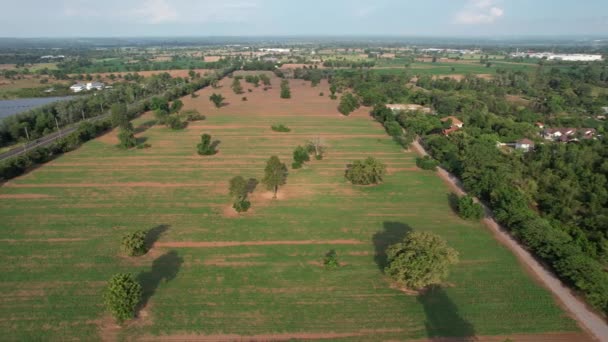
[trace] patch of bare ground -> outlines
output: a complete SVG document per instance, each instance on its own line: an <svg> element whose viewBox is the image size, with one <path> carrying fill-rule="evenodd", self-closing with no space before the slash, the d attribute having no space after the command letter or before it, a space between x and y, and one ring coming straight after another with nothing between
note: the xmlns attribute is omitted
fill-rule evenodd
<svg viewBox="0 0 608 342"><path fill-rule="evenodd" d="M42 194L0 194L0 199L34 199L51 198L55 196L49 196L51 195Z"/></svg>
<svg viewBox="0 0 608 342"><path fill-rule="evenodd" d="M141 341L217 341L221 342L228 341L279 341L302 340L328 340L346 338L370 336L385 333L399 333L405 330L396 327L395 329L365 329L354 332L336 333L338 332L310 332L284 333L249 335L249 336L234 334L208 335L185 334L179 335L144 336L136 340Z"/></svg>
<svg viewBox="0 0 608 342"><path fill-rule="evenodd" d="M156 242L153 247L178 248L210 248L221 247L244 246L257 246L280 245L357 245L365 244L362 241L350 239L345 239L343 240L286 240L264 241L209 241L193 242L189 241L177 242Z"/></svg>
<svg viewBox="0 0 608 342"><path fill-rule="evenodd" d="M569 333L554 333L532 334L496 335L498 336L475 336L456 338L440 337L429 339L421 339L411 340L411 342L463 342L467 341L490 342L503 342L509 340L516 342L590 342L594 341L584 334L580 333L573 332Z"/></svg>
<svg viewBox="0 0 608 342"><path fill-rule="evenodd" d="M89 239L83 238L50 238L48 239L0 239L0 242L16 243L37 242L62 243L60 242L70 242L85 241Z"/></svg>
<svg viewBox="0 0 608 342"><path fill-rule="evenodd" d="M115 320L110 316L105 316L104 318L100 319L97 323L99 336L102 341L107 342L113 342L118 340L118 336L121 330L121 326L115 322Z"/></svg>

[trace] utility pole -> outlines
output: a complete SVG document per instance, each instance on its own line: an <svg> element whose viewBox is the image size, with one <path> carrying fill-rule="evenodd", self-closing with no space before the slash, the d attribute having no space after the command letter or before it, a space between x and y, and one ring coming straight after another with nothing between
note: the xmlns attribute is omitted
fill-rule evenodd
<svg viewBox="0 0 608 342"><path fill-rule="evenodd" d="M29 136L28 129L27 131L27 126L24 126L24 129L26 134L27 140L25 144L24 145L24 151L27 151L28 144L30 139Z"/></svg>
<svg viewBox="0 0 608 342"><path fill-rule="evenodd" d="M55 119L56 126L60 136L61 136L61 131L58 124L57 118L55 116L54 120Z"/></svg>

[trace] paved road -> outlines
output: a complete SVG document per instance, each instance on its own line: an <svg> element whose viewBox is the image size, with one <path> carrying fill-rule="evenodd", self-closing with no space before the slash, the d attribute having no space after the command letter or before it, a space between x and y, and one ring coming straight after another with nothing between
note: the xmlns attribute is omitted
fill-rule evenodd
<svg viewBox="0 0 608 342"><path fill-rule="evenodd" d="M551 272L545 268L532 256L530 252L521 245L501 226L497 223L491 215L491 210L484 205L487 214L483 221L493 233L497 240L510 249L527 268L544 284L579 323L588 332L599 341L608 341L608 323L600 316L588 308L585 302L574 296L571 290L567 287ZM466 194L459 180L454 176L442 168L438 168L438 175L450 184L453 189L460 195ZM427 155L427 153L417 140L413 144L414 149L421 155Z"/></svg>

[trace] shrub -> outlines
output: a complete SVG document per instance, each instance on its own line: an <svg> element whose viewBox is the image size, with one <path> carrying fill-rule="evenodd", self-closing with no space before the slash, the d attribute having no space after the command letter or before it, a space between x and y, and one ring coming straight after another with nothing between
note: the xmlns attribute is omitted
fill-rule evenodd
<svg viewBox="0 0 608 342"><path fill-rule="evenodd" d="M179 130L184 128L186 126L185 125L180 119L177 115L170 115L166 120L166 126L174 130Z"/></svg>
<svg viewBox="0 0 608 342"><path fill-rule="evenodd" d="M423 156L425 157L420 157L416 158L416 165L420 168L424 170L436 170L437 166L440 165L438 161L428 156Z"/></svg>
<svg viewBox="0 0 608 342"><path fill-rule="evenodd" d="M323 260L324 267L327 269L334 269L340 267L337 254L335 250L331 249L328 253L327 252Z"/></svg>
<svg viewBox="0 0 608 342"><path fill-rule="evenodd" d="M385 120L384 125L386 131L390 136L395 137L402 136L403 134L403 130L401 126L395 121L386 121Z"/></svg>
<svg viewBox="0 0 608 342"><path fill-rule="evenodd" d="M280 132L289 132L292 130L286 126L282 124L277 124L279 125L275 125L271 126L271 128L273 131Z"/></svg>
<svg viewBox="0 0 608 342"><path fill-rule="evenodd" d="M242 97L241 101L242 100L243 101L247 101L248 100L247 97Z"/></svg>
<svg viewBox="0 0 608 342"><path fill-rule="evenodd" d="M142 298L142 286L134 280L131 274L120 273L113 276L110 280L104 296L105 305L112 314L115 319L120 323L132 318L135 316L135 310Z"/></svg>
<svg viewBox="0 0 608 342"><path fill-rule="evenodd" d="M251 205L250 201L246 200L241 200L239 201L238 201L233 204L233 208L238 212L247 212Z"/></svg>
<svg viewBox="0 0 608 342"><path fill-rule="evenodd" d="M425 232L412 232L407 234L403 241L390 246L386 251L387 257L388 265L385 269L385 273L395 280L398 284L413 289L420 289L433 284L439 284L449 275L449 266L458 262L458 252L447 245L446 241L436 234Z"/></svg>
<svg viewBox="0 0 608 342"><path fill-rule="evenodd" d="M128 123L128 127L124 127L120 129L118 136L119 140L119 147L124 149L128 149L136 146L137 145L137 141L134 135L134 130L131 124L132 123Z"/></svg>
<svg viewBox="0 0 608 342"><path fill-rule="evenodd" d="M202 142L197 145L197 151L199 155L213 155L217 153L212 143L211 142L211 136L208 134L204 134L202 135L201 136L201 141Z"/></svg>
<svg viewBox="0 0 608 342"><path fill-rule="evenodd" d="M461 217L465 219L478 220L482 218L484 214L484 209L479 203L475 203L473 197L468 195L465 195L458 199L457 206L458 212Z"/></svg>
<svg viewBox="0 0 608 342"><path fill-rule="evenodd" d="M204 120L207 118L203 115L201 114L196 110L192 109L190 110L186 110L180 113L180 116L189 122L196 121Z"/></svg>
<svg viewBox="0 0 608 342"><path fill-rule="evenodd" d="M350 93L347 93L342 96L340 103L338 107L338 111L344 115L348 115L352 112L360 107L360 105L359 101L354 95Z"/></svg>
<svg viewBox="0 0 608 342"><path fill-rule="evenodd" d="M211 102L213 102L216 108L220 108L222 106L225 99L225 97L224 97L220 94L213 93L209 98Z"/></svg>
<svg viewBox="0 0 608 342"><path fill-rule="evenodd" d="M300 168L304 162L309 161L310 159L308 152L304 147L300 146L299 146L294 150L293 155L294 162L291 166L295 169Z"/></svg>
<svg viewBox="0 0 608 342"><path fill-rule="evenodd" d="M345 178L353 184L360 185L364 185L377 184L381 182L383 177L386 172L386 165L371 157L369 157L363 161L358 160L353 162L353 164L348 167L345 173Z"/></svg>
<svg viewBox="0 0 608 342"><path fill-rule="evenodd" d="M280 97L283 99L287 99L291 98L291 93L289 85L289 82L286 80L282 80L281 84L281 88Z"/></svg>
<svg viewBox="0 0 608 342"><path fill-rule="evenodd" d="M331 94L330 97L331 100L336 100L337 98L338 97L334 94Z"/></svg>
<svg viewBox="0 0 608 342"><path fill-rule="evenodd" d="M320 91L319 96L323 97L325 95L323 94L325 93L321 92Z"/></svg>
<svg viewBox="0 0 608 342"><path fill-rule="evenodd" d="M144 254L147 252L145 244L146 231L139 230L132 233L125 235L122 240L121 248L127 255L132 256L139 256Z"/></svg>

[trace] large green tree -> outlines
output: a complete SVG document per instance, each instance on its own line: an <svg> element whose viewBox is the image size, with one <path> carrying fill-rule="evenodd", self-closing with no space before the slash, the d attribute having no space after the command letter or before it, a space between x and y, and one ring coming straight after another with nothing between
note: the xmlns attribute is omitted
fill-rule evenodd
<svg viewBox="0 0 608 342"><path fill-rule="evenodd" d="M276 198L279 186L286 184L288 172L287 166L283 163L280 160L277 156L272 156L267 162L265 169L265 175L262 181L266 186L268 190L273 190L273 198Z"/></svg>
<svg viewBox="0 0 608 342"><path fill-rule="evenodd" d="M449 273L449 267L458 262L458 255L457 251L447 245L446 241L438 235L427 232L411 232L406 235L403 241L395 244L389 247L386 252L388 264L384 272L401 285L413 289L420 289L433 284L439 284L446 279Z"/></svg>
<svg viewBox="0 0 608 342"><path fill-rule="evenodd" d="M136 309L142 298L142 286L135 280L131 274L120 273L113 276L110 280L104 296L105 304L107 308L118 322L121 323L126 320L134 318Z"/></svg>
<svg viewBox="0 0 608 342"><path fill-rule="evenodd" d="M372 157L369 157L362 161L358 160L353 162L347 169L345 173L345 177L354 184L359 185L366 185L381 183L386 172L386 165Z"/></svg>

